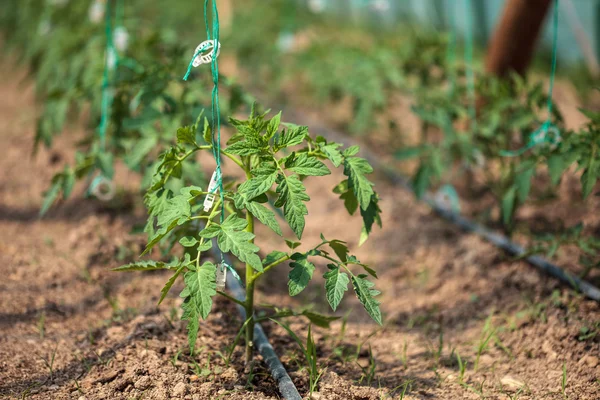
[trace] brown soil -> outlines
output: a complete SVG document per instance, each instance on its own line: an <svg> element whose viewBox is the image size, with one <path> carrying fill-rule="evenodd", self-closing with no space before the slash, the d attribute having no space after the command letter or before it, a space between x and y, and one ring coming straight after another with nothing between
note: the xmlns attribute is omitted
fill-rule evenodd
<svg viewBox="0 0 600 400"><path fill-rule="evenodd" d="M222 358L240 326L233 306L218 300L209 319L201 323L199 341L203 351L191 358L187 353L185 326L179 319L179 284L160 307L155 307L166 274L117 274L109 270L138 255L145 238L130 232L143 220L143 211L124 201L109 206L82 199L82 192L41 220L37 217L42 192L53 173L71 153L79 130L63 135L52 152L42 150L34 160L29 158L35 124L35 112L32 87L17 84L22 77L4 64L0 78L0 142L4 152L0 164L0 257L4 279L0 284L0 395L6 398L53 399L278 399L276 386L261 363L254 370L250 380L244 372L241 347L237 347L229 367ZM314 399L363 399L398 398L413 399L600 399L600 308L521 262L513 262L493 247L444 223L407 193L377 179L385 216L384 229L375 233L369 242L357 250L360 221L349 221L330 190L342 178L337 174L328 179L306 181L312 200L305 234L307 246L317 241L321 231L327 237L347 240L359 258L377 268L385 326L380 328L370 321L358 302L348 295L339 314L347 322L337 321L331 330L314 330L321 364L326 369ZM282 267L261 283L257 301L298 307L312 304L316 310L326 311L319 268L314 284L294 300L287 297L286 268ZM264 328L303 395L307 393L307 375L295 346L282 329L269 323ZM135 177L119 169L119 179L135 199ZM265 249L276 247L276 239L259 230ZM301 337L306 335L306 322L297 320L291 324ZM583 339L581 328L596 332L597 336ZM467 368L460 374L458 354ZM567 380L562 391L563 365Z"/></svg>

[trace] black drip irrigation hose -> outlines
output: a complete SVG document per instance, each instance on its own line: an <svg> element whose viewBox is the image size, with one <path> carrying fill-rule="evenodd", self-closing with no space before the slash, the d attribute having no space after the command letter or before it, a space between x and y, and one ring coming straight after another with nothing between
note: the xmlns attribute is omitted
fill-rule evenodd
<svg viewBox="0 0 600 400"><path fill-rule="evenodd" d="M287 400L303 400L294 384L274 350L260 324L255 322L254 329L254 344L270 371L277 384L282 397ZM229 270L227 270L227 286L233 296L238 300L244 302L246 296L244 290L238 281L233 276ZM238 303L237 308L243 321L246 321L246 310ZM233 266L232 260L227 254L223 254L223 260L229 265ZM213 249L217 249L217 243L213 239ZM213 254L216 258L218 254Z"/></svg>
<svg viewBox="0 0 600 400"><path fill-rule="evenodd" d="M549 275L569 285L589 298L600 302L600 289L588 282L562 269L554 264L539 256L532 255L523 257L527 252L523 247L513 242L508 238L468 219L453 211L429 192L421 199L432 208L438 215L468 232L473 232L499 248L516 257L521 257L529 263ZM381 162L379 158L367 149L362 148L361 153L374 167L384 173L387 178L395 184L413 193L413 188L409 180L390 167ZM306 124L316 131L332 140L357 144L349 136L335 131L300 113L293 113L298 120L311 122Z"/></svg>

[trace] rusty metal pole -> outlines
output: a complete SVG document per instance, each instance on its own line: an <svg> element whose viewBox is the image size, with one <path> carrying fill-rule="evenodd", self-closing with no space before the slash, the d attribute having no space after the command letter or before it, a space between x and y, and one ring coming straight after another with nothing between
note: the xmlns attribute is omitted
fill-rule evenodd
<svg viewBox="0 0 600 400"><path fill-rule="evenodd" d="M507 0L502 17L489 44L488 52L486 60L486 70L490 73L500 76L506 76L511 70L520 74L524 74L531 60L535 45L539 36L543 23L553 1L549 0Z"/></svg>

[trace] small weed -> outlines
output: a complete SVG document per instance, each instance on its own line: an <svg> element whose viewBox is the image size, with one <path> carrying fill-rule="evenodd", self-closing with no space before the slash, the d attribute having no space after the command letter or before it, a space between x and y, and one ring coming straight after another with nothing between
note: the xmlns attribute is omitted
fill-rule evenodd
<svg viewBox="0 0 600 400"><path fill-rule="evenodd" d="M316 346L312 336L311 327L312 327L309 323L306 343L306 347L302 342L300 338L293 332L289 326L276 320L272 319L271 320L284 328L297 343L306 360L306 368L309 374L309 389L311 394L316 390L320 379L325 370L320 367L318 363L318 358L316 352Z"/></svg>
<svg viewBox="0 0 600 400"><path fill-rule="evenodd" d="M562 369L561 386L561 392L564 398L567 399L566 391L567 383L567 369L566 364L564 361Z"/></svg>
<svg viewBox="0 0 600 400"><path fill-rule="evenodd" d="M493 327L492 322L492 316L490 315L486 321L481 333L479 341L477 345L476 352L476 358L474 366L474 370L477 371L479 366L480 357L488 348L490 341L496 334L496 328Z"/></svg>
<svg viewBox="0 0 600 400"><path fill-rule="evenodd" d="M177 365L178 359L182 352L181 350L178 350L171 359L171 363L175 368Z"/></svg>
<svg viewBox="0 0 600 400"><path fill-rule="evenodd" d="M464 382L464 378L467 366L467 362L462 360L462 359L460 355L457 350L455 354L459 369L459 384L463 384Z"/></svg>
<svg viewBox="0 0 600 400"><path fill-rule="evenodd" d="M372 350L370 345L368 354L369 356L368 360L368 364L365 368L357 362L356 364L361 368L362 373L361 377L358 382L360 385L364 380L369 387L374 380L376 375L376 361L373 355Z"/></svg>
<svg viewBox="0 0 600 400"><path fill-rule="evenodd" d="M46 320L46 315L44 311L42 311L39 316L38 318L37 325L37 331L41 340L43 340L45 336L46 330L45 324Z"/></svg>
<svg viewBox="0 0 600 400"><path fill-rule="evenodd" d="M76 380L78 379L73 379L73 381L75 384L75 385L77 392L78 392L83 395L85 394L83 390L82 390L80 385L78 381Z"/></svg>
<svg viewBox="0 0 600 400"><path fill-rule="evenodd" d="M47 369L49 370L50 374L50 380L52 381L54 378L54 366L55 358L58 346L58 342L49 356L50 357L41 357Z"/></svg>

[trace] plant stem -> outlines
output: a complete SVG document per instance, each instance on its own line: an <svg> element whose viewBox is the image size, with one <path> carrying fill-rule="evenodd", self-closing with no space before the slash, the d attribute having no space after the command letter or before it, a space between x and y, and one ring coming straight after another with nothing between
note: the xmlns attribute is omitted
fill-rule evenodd
<svg viewBox="0 0 600 400"><path fill-rule="evenodd" d="M217 291L218 294L239 305L243 307L247 306L246 305L246 303L242 301L239 300L223 291Z"/></svg>
<svg viewBox="0 0 600 400"><path fill-rule="evenodd" d="M254 269L248 262L246 265L246 298L245 305L247 322L245 334L246 348L246 363L248 364L252 361L253 355L254 322ZM246 217L248 224L246 228L246 232L254 233L254 216L247 210Z"/></svg>
<svg viewBox="0 0 600 400"><path fill-rule="evenodd" d="M254 281L274 267L290 259L290 255L287 255L283 256L277 260L270 264L265 267L264 268L262 272L258 272L253 275L252 281Z"/></svg>

